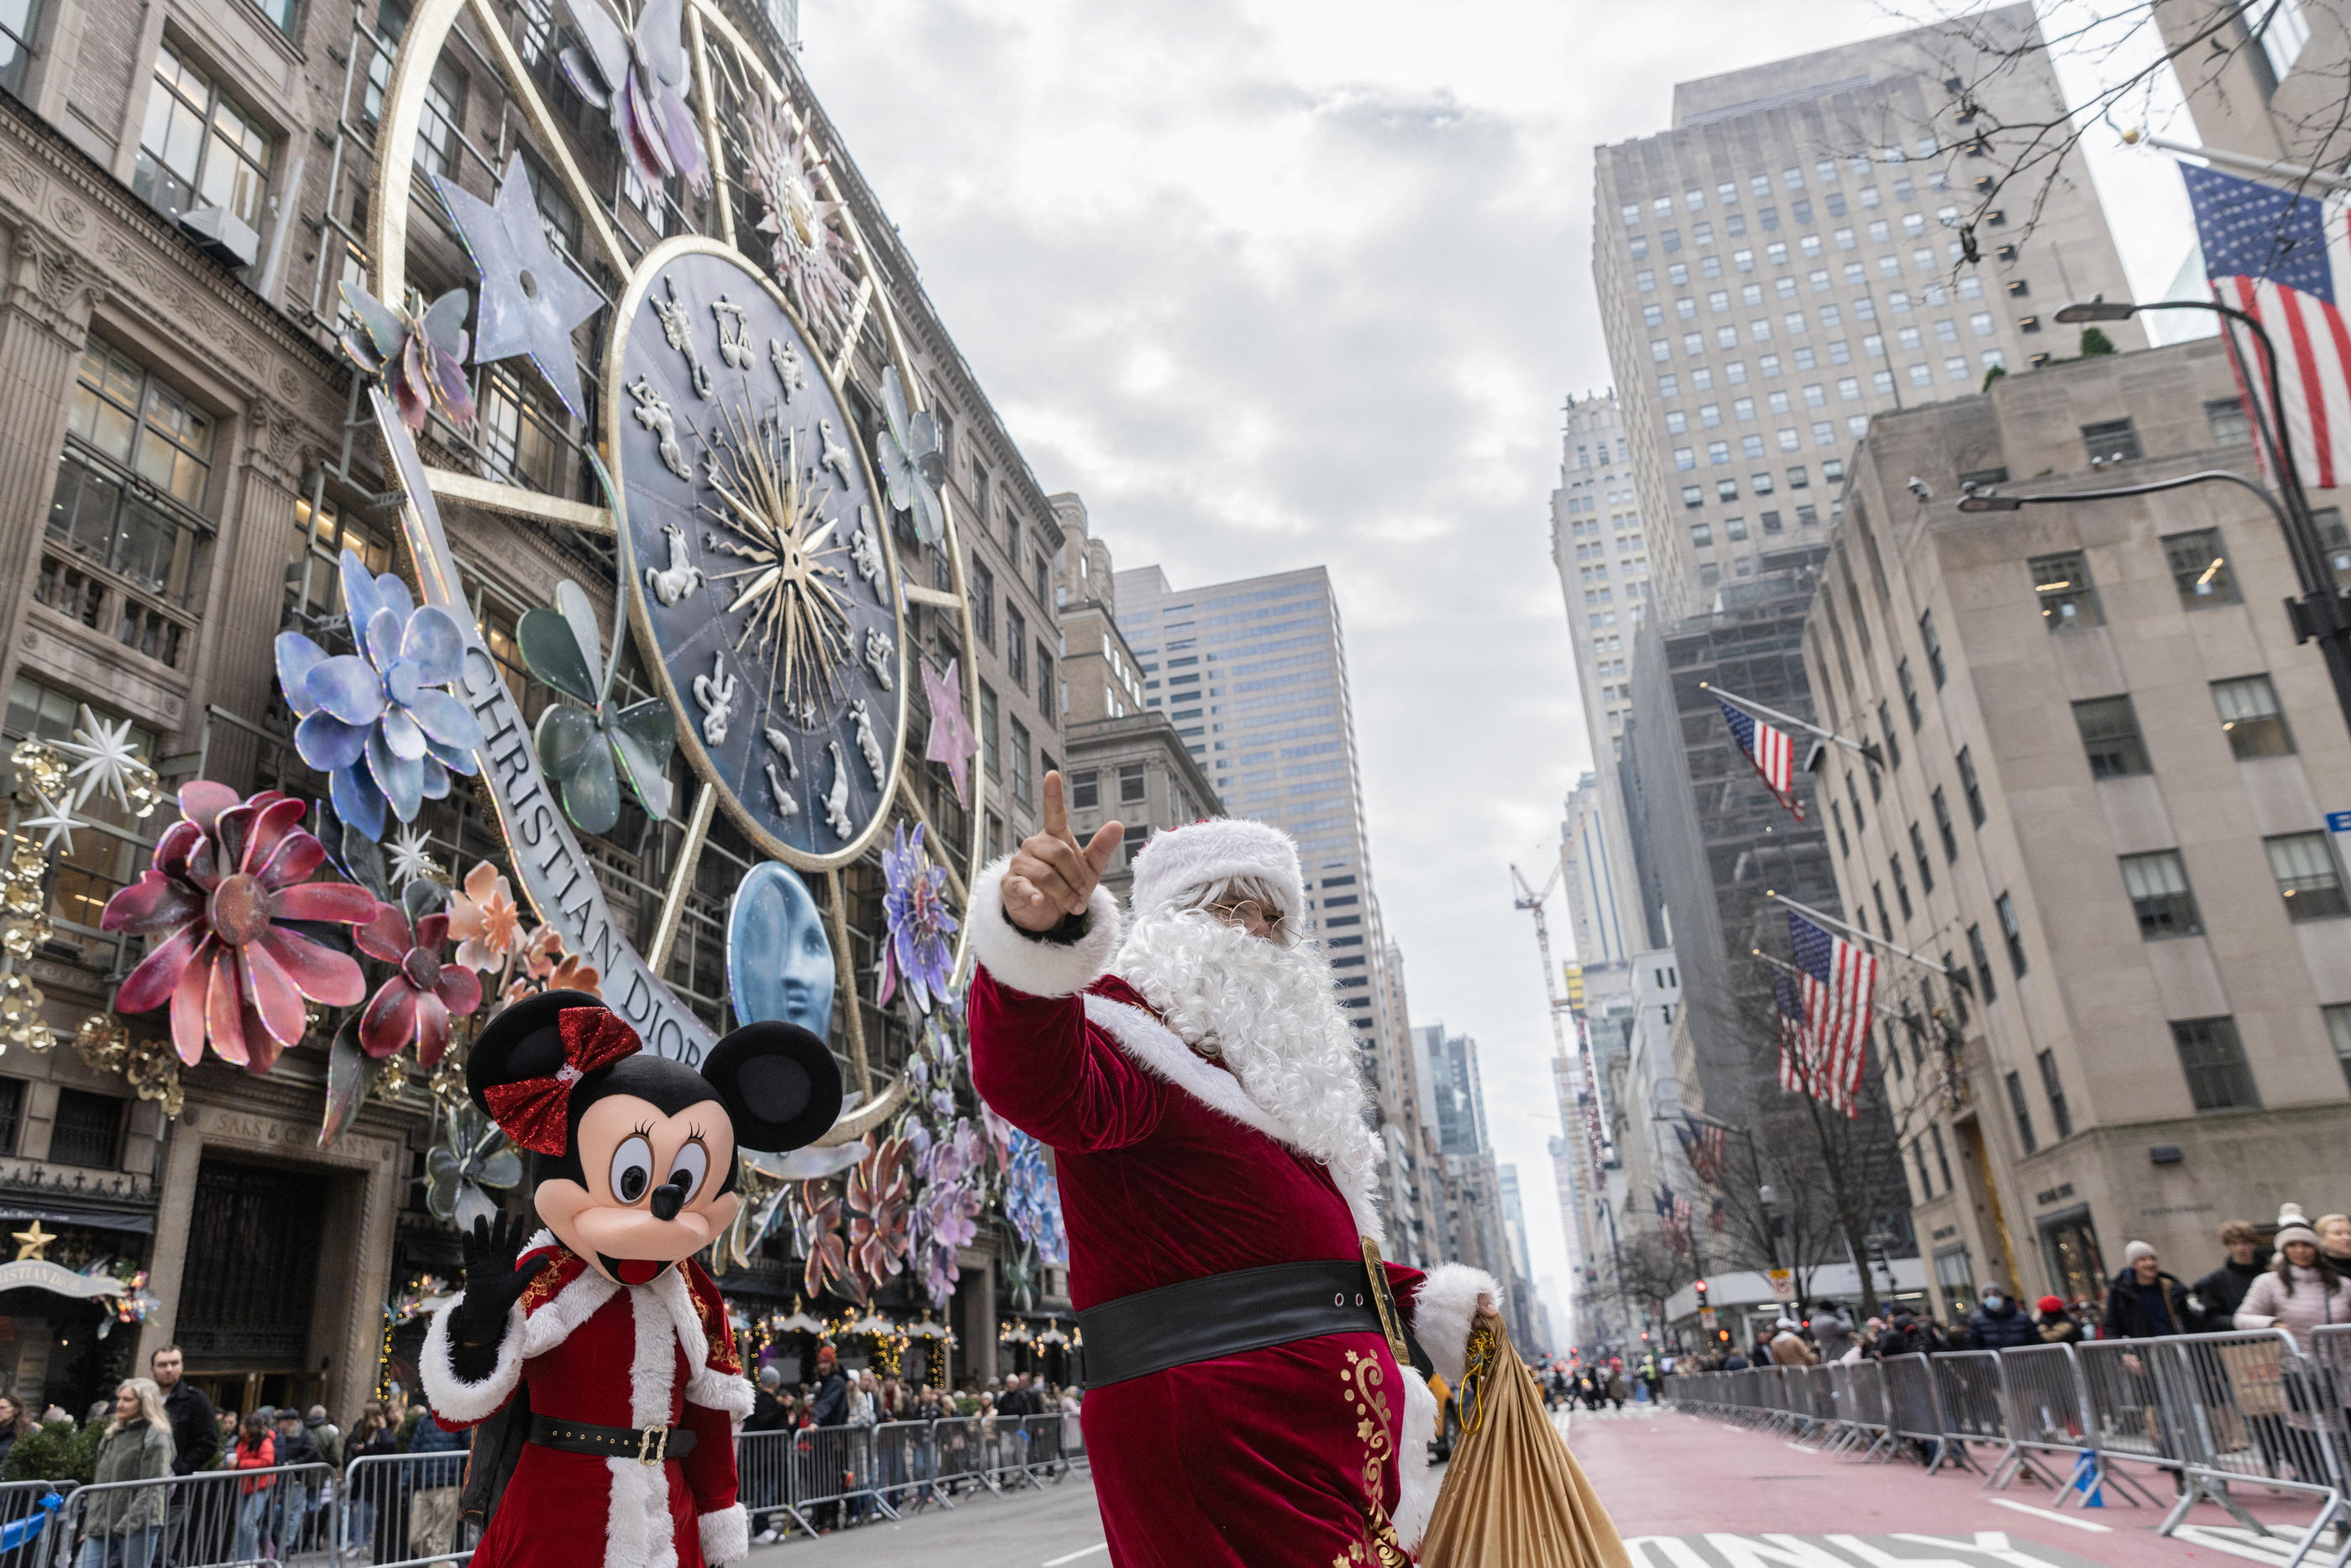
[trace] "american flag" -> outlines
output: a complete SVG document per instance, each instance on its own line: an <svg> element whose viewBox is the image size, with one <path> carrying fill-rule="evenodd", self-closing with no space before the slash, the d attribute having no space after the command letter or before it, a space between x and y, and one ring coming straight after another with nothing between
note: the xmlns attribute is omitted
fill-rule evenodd
<svg viewBox="0 0 2351 1568"><path fill-rule="evenodd" d="M1813 1080L1802 998L1793 976L1776 971L1773 975L1774 998L1779 1020L1779 1086L1790 1093L1805 1092Z"/></svg>
<svg viewBox="0 0 2351 1568"><path fill-rule="evenodd" d="M1719 702L1736 742L1777 800L1801 822L1804 817L1802 806L1793 794L1794 752L1792 739L1785 732L1719 698Z"/></svg>
<svg viewBox="0 0 2351 1568"><path fill-rule="evenodd" d="M1726 1202L1723 1197L1717 1195L1712 1201L1709 1221L1710 1231L1720 1233L1725 1228L1728 1220Z"/></svg>
<svg viewBox="0 0 2351 1568"><path fill-rule="evenodd" d="M2306 484L2325 490L2351 481L2351 335L2340 309L2351 284L2351 233L2341 195L2324 200L2210 169L2182 164L2210 285L2219 302L2243 310L2263 323L2278 358L2283 432L2294 453L2311 465L2302 470ZM2267 377L2257 349L2245 346L2231 330L2240 383L2272 418Z"/></svg>
<svg viewBox="0 0 2351 1568"><path fill-rule="evenodd" d="M1727 1149L1727 1132L1722 1127L1685 1114L1676 1131L1693 1172L1703 1184L1712 1187L1720 1185Z"/></svg>
<svg viewBox="0 0 2351 1568"><path fill-rule="evenodd" d="M1671 1246L1677 1251L1687 1250L1693 1209L1687 1198L1660 1186L1655 1202L1662 1230Z"/></svg>
<svg viewBox="0 0 2351 1568"><path fill-rule="evenodd" d="M1876 958L1865 948L1835 935L1791 909L1788 916L1806 1036L1813 1067L1811 1090L1816 1098L1856 1117L1877 967Z"/></svg>

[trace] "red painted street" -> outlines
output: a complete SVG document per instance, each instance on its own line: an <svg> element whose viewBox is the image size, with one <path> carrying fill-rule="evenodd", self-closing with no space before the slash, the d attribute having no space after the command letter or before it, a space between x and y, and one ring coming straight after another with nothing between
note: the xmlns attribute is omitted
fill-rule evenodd
<svg viewBox="0 0 2351 1568"><path fill-rule="evenodd" d="M2245 1530L2217 1507L2202 1505L2170 1539L2158 1535L2161 1509L2127 1505L2109 1489L2107 1507L2056 1511L2049 1490L2027 1480L1998 1491L1984 1491L1982 1475L1949 1469L1931 1476L1909 1459L1877 1463L1817 1453L1774 1435L1737 1428L1714 1419L1635 1406L1619 1413L1575 1416L1570 1443L1642 1568L2029 1568L2042 1565L2261 1563L2284 1564L2318 1501L2240 1485L2239 1501L2278 1532L2264 1538ZM2168 1476L2135 1470L2166 1504L2177 1494ZM2340 1543L2329 1535L2306 1561L2326 1563Z"/></svg>

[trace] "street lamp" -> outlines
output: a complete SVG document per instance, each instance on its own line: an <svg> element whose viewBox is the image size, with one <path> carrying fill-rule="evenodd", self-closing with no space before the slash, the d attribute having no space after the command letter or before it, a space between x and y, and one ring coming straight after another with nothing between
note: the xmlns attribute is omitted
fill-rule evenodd
<svg viewBox="0 0 2351 1568"><path fill-rule="evenodd" d="M2304 489L2288 432L2271 420L2283 407L2279 359L2264 323L2248 312L2213 301L2176 300L2133 304L2098 298L2061 307L2053 319L2064 324L2121 321L2151 310L2201 310L2225 317L2249 331L2260 346L2262 375L2268 392L2266 410L2259 398L2249 399L2252 417L2278 482L2278 496L2241 475L2212 470L2170 482L2105 491L2074 492L2064 497L1999 497L1978 492L1959 504L1962 511L2013 510L2024 504L2140 495L2192 483L2218 481L2236 483L2261 495L2282 527L2303 592L2301 599L2284 601L2298 642L2317 639L2346 724L2351 726L2351 611L2335 584Z"/></svg>

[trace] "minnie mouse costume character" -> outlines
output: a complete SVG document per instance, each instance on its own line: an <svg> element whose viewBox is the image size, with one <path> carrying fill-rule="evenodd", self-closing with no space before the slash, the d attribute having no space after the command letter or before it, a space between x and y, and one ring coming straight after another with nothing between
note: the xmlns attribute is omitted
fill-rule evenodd
<svg viewBox="0 0 2351 1568"><path fill-rule="evenodd" d="M720 1039L700 1069L644 1054L631 1026L586 993L555 991L512 1004L484 1027L465 1063L468 1095L532 1156L532 1203L545 1229L477 1220L465 1244L465 1289L433 1317L420 1368L434 1415L449 1429L476 1427L465 1503L490 1519L473 1561L482 1568L695 1568L737 1560L748 1552L747 1516L738 1501L732 1423L754 1406L716 1284L692 1258L724 1232L737 1215L736 1148L785 1151L809 1144L833 1125L842 1098L838 1070L823 1041L796 1024L755 1023Z"/></svg>

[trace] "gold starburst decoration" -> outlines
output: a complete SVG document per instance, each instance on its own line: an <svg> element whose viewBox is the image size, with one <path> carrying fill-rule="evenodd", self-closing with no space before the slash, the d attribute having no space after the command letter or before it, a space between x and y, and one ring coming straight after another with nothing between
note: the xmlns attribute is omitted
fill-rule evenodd
<svg viewBox="0 0 2351 1568"><path fill-rule="evenodd" d="M815 481L799 462L798 434L774 415L752 420L739 407L722 410L720 427L709 434L708 482L719 504L704 503L700 510L727 532L708 535L710 549L747 562L743 568L709 574L716 582L740 582L727 610L750 612L735 641L738 655L751 642L778 665L782 709L796 719L833 703L841 691L837 670L851 655L844 598L849 574L824 557L845 555L846 545L831 543L837 524L820 515L828 485Z"/></svg>

